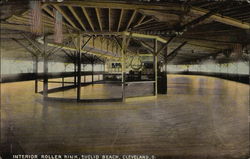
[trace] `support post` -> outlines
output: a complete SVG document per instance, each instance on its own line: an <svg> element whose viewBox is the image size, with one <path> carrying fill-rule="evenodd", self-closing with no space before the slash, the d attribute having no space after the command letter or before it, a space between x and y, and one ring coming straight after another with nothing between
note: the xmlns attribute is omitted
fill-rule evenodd
<svg viewBox="0 0 250 159"><path fill-rule="evenodd" d="M43 60L44 64L43 70L44 74L43 87L43 96L44 98L48 97L48 58L45 52L46 52L44 49L44 62Z"/></svg>
<svg viewBox="0 0 250 159"><path fill-rule="evenodd" d="M83 63L82 66L82 71L84 72L83 77L84 75L84 79L83 83L87 82L86 81L86 80L85 67ZM83 53L82 56L84 55Z"/></svg>
<svg viewBox="0 0 250 159"><path fill-rule="evenodd" d="M62 77L62 87L64 87L64 77Z"/></svg>
<svg viewBox="0 0 250 159"><path fill-rule="evenodd" d="M74 56L74 84L76 87L77 83L77 55L75 51Z"/></svg>
<svg viewBox="0 0 250 159"><path fill-rule="evenodd" d="M79 37L77 39L77 48L78 46L77 51L78 51L77 53L78 57L77 58L78 62L77 63L78 67L76 68L78 68L77 73L77 101L80 101L81 91L81 35L79 35Z"/></svg>
<svg viewBox="0 0 250 159"><path fill-rule="evenodd" d="M92 61L92 86L94 83L94 61Z"/></svg>
<svg viewBox="0 0 250 159"><path fill-rule="evenodd" d="M121 61L122 67L122 75L121 73L122 77L122 101L125 102L125 59L124 55L125 57L125 52L126 38L125 34L124 33L122 40L122 63Z"/></svg>
<svg viewBox="0 0 250 159"><path fill-rule="evenodd" d="M104 80L105 72L105 63L103 63L103 69L102 80Z"/></svg>
<svg viewBox="0 0 250 159"><path fill-rule="evenodd" d="M38 56L35 56L35 59L33 67L33 71L35 75L35 93L38 93Z"/></svg>
<svg viewBox="0 0 250 159"><path fill-rule="evenodd" d="M43 57L44 58L43 61L44 62L43 69L44 76L43 85L43 98L46 99L44 98L48 97L48 55L46 53L46 37L44 34L44 42Z"/></svg>
<svg viewBox="0 0 250 159"><path fill-rule="evenodd" d="M166 79L166 95L168 91L168 83L167 70L167 64L168 62L166 58L164 65L165 69L165 74L164 75ZM165 54L168 54L168 45L165 49Z"/></svg>
<svg viewBox="0 0 250 159"><path fill-rule="evenodd" d="M157 55L157 39L155 39L154 42L154 72L155 76L154 79L155 77L154 91L154 95L157 96L158 88L157 90L158 84L157 86L158 81L157 83L158 75L158 71L157 66L158 68L157 63L158 60Z"/></svg>

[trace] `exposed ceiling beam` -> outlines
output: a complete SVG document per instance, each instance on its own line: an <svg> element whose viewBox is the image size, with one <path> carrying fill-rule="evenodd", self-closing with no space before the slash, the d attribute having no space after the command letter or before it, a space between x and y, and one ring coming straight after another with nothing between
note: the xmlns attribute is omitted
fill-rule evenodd
<svg viewBox="0 0 250 159"><path fill-rule="evenodd" d="M56 9L58 10L56 11L59 11L66 20L76 29L79 30L79 29L71 19L59 6L55 5L52 6Z"/></svg>
<svg viewBox="0 0 250 159"><path fill-rule="evenodd" d="M243 22L239 20L225 16L224 16L220 14L213 14L215 15L211 15L210 18L212 20L223 23L229 25L244 29L250 29L250 24L245 22ZM190 10L191 13L198 15L204 15L208 13L209 11L204 9L193 7Z"/></svg>
<svg viewBox="0 0 250 159"><path fill-rule="evenodd" d="M133 12L130 18L126 27L126 29L127 31L130 26L132 22L133 21L137 11L135 10L133 10Z"/></svg>
<svg viewBox="0 0 250 159"><path fill-rule="evenodd" d="M243 16L247 15L250 16L250 12L244 12L242 13L241 11L241 13L230 15L234 17Z"/></svg>
<svg viewBox="0 0 250 159"><path fill-rule="evenodd" d="M82 10L90 26L93 31L95 31L94 26L88 13L87 12L85 7L81 7Z"/></svg>
<svg viewBox="0 0 250 159"><path fill-rule="evenodd" d="M161 28L162 29L168 27L169 25L165 23L149 23L149 24L142 26L137 27L136 29L141 30L151 29L155 29L155 31L158 27L160 29Z"/></svg>
<svg viewBox="0 0 250 159"><path fill-rule="evenodd" d="M153 54L154 52L154 48L145 42L141 40L134 38L135 40L139 42L142 46L146 48Z"/></svg>
<svg viewBox="0 0 250 159"><path fill-rule="evenodd" d="M30 25L30 17L19 17L14 15L6 21L10 22L14 22L21 23L28 25L26 24ZM54 28L54 23L52 21L48 21L43 18L42 17L43 23L43 24L47 26L48 27Z"/></svg>
<svg viewBox="0 0 250 159"><path fill-rule="evenodd" d="M120 29L121 23L123 15L124 10L122 8L121 10L119 20L117 30L119 33Z"/></svg>
<svg viewBox="0 0 250 159"><path fill-rule="evenodd" d="M100 15L100 11L99 8L95 8L96 13L97 17L97 18L101 32L103 29Z"/></svg>
<svg viewBox="0 0 250 159"><path fill-rule="evenodd" d="M46 6L44 6L43 9L45 11L52 17L54 18L55 16L51 10Z"/></svg>
<svg viewBox="0 0 250 159"><path fill-rule="evenodd" d="M97 52L91 51L86 50L81 50L81 52L86 53L86 51L87 51L87 55L88 54L99 56L105 57L116 60L120 60L120 58L118 57L116 57L109 55ZM47 43L48 46L61 48L62 49L74 51L77 51L77 49L72 47L60 45L61 44Z"/></svg>
<svg viewBox="0 0 250 159"><path fill-rule="evenodd" d="M250 17L242 19L243 21L247 21L250 20Z"/></svg>
<svg viewBox="0 0 250 159"><path fill-rule="evenodd" d="M245 15L243 16L237 16L237 19L241 19L240 20L245 18L249 18L250 16L250 15ZM235 15L234 17L236 17Z"/></svg>
<svg viewBox="0 0 250 159"><path fill-rule="evenodd" d="M183 46L187 44L187 41L186 41L181 44L175 49L170 53L168 55L164 55L165 62L167 62L168 60L168 62L172 60L178 53L178 52Z"/></svg>
<svg viewBox="0 0 250 159"><path fill-rule="evenodd" d="M240 41L224 41L212 39L205 39L196 37L192 37L182 36L181 38L194 40L201 41L209 42L218 43L230 44L234 44L241 43Z"/></svg>
<svg viewBox="0 0 250 159"><path fill-rule="evenodd" d="M237 12L242 9L245 8L249 7L248 3L247 5L242 6L242 5L232 7L234 8L228 7L230 8L223 9L224 14L228 15L229 14Z"/></svg>
<svg viewBox="0 0 250 159"><path fill-rule="evenodd" d="M132 38L133 37L141 38L150 39L154 39L158 40L158 41L163 43L167 43L167 40L164 39L158 36L152 35L143 34L137 33L131 33ZM121 34L125 34L127 36L131 35L130 34L129 32L124 32Z"/></svg>
<svg viewBox="0 0 250 159"><path fill-rule="evenodd" d="M166 48L167 48L168 44L175 39L175 36L174 36L170 38L164 45L161 49L157 50L156 55L157 55L163 50Z"/></svg>
<svg viewBox="0 0 250 159"><path fill-rule="evenodd" d="M124 9L151 9L168 10L183 10L180 5L175 5L170 3L166 5L159 5L143 4L145 5L137 4L129 4L125 3L109 2L100 2L76 1L65 1L62 3L55 2L51 2L47 1L49 2L45 2L45 4L55 4L63 6L67 5L78 6L82 6L91 7L96 8L94 7L101 8L106 8L119 9L123 8Z"/></svg>
<svg viewBox="0 0 250 159"><path fill-rule="evenodd" d="M140 25L142 22L146 17L147 16L143 15L141 17L135 25Z"/></svg>
<svg viewBox="0 0 250 159"><path fill-rule="evenodd" d="M35 57L39 55L37 52L32 50L19 41L17 39L13 38L11 39L23 47L30 53L34 56L35 56Z"/></svg>
<svg viewBox="0 0 250 159"><path fill-rule="evenodd" d="M134 25L134 27L137 27L148 23L152 21L153 20L155 19L152 18L147 20L146 20L140 23L141 24Z"/></svg>
<svg viewBox="0 0 250 159"><path fill-rule="evenodd" d="M17 30L26 32L30 32L30 26L17 24L2 23L0 23L0 28L1 30L5 29L12 30Z"/></svg>
<svg viewBox="0 0 250 159"><path fill-rule="evenodd" d="M42 7L43 11L48 13L51 17L48 16L44 14L44 16L53 21L54 21L55 16L53 12L49 9L47 5L43 5ZM72 28L72 26L67 24L68 23L63 22L63 26L64 25L68 27ZM27 13L27 12L26 11L26 13ZM53 17L53 18L52 19L52 17Z"/></svg>
<svg viewBox="0 0 250 159"><path fill-rule="evenodd" d="M198 6L201 7L208 7L206 6L211 7L213 5L219 3L217 1L213 2L208 2L204 4Z"/></svg>
<svg viewBox="0 0 250 159"><path fill-rule="evenodd" d="M108 8L108 23L109 27L108 25L109 31L111 31L111 8Z"/></svg>
<svg viewBox="0 0 250 159"><path fill-rule="evenodd" d="M95 2L79 1L69 2L71 1L66 1L62 3L52 2L47 2L44 4L55 4L63 6L64 5L80 6L84 6L102 8L113 8L122 9L120 8L127 9L142 9L161 10L169 10L184 11L184 7L180 6L182 5L171 4L171 3L164 5L155 5L147 4L149 5L133 4L118 3L112 2ZM250 24L248 23L243 23L240 21L236 19L224 16L223 16L220 14L214 14L209 18L218 22L219 22L237 27L244 29L248 29L250 28ZM208 13L209 12L208 10L195 7L190 7L190 13L198 15L203 15Z"/></svg>
<svg viewBox="0 0 250 159"><path fill-rule="evenodd" d="M82 22L82 21L75 11L72 6L68 6L69 9L73 15L76 19L77 21L85 31L87 30L85 26Z"/></svg>
<svg viewBox="0 0 250 159"><path fill-rule="evenodd" d="M209 18L213 15L215 14L221 9L226 8L224 7L228 6L229 3L228 3L224 5L221 5L215 9L212 10L197 18L191 21L186 24L185 24L179 28L180 31L187 30L197 24L200 23L205 20Z"/></svg>
<svg viewBox="0 0 250 159"><path fill-rule="evenodd" d="M29 37L27 35L23 34L22 34L24 38L32 44L32 46L38 50L40 54L43 54L44 53L44 49L43 51L38 44Z"/></svg>

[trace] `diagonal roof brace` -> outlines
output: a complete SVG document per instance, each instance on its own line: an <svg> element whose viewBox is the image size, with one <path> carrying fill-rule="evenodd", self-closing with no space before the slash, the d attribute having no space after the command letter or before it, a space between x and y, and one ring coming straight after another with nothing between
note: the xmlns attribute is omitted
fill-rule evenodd
<svg viewBox="0 0 250 159"><path fill-rule="evenodd" d="M175 49L170 53L168 55L164 55L165 62L170 61L176 56L178 52L183 46L187 44L187 41L186 41L181 44Z"/></svg>
<svg viewBox="0 0 250 159"><path fill-rule="evenodd" d="M227 6L231 4L231 0L228 0L226 4L223 3L223 5L221 5L218 7L210 11L199 17L184 25L177 29L181 31L182 31L186 30L199 23L209 18L213 15L217 13L218 11L223 9L224 8L229 7Z"/></svg>
<svg viewBox="0 0 250 159"><path fill-rule="evenodd" d="M250 29L250 24L246 22L243 22L239 20L229 17L221 15L222 14L214 14L210 16L210 19L221 23L229 25L243 29ZM208 11L204 9L193 7L190 10L191 13L198 15L206 15L204 14L208 13Z"/></svg>

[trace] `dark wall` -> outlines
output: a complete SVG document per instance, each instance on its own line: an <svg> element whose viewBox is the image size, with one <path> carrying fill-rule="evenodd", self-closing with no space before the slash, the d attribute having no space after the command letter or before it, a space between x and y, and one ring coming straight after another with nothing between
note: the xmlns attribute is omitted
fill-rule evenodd
<svg viewBox="0 0 250 159"><path fill-rule="evenodd" d="M199 72L190 72L184 71L186 72L170 73L173 74L177 74L192 75L199 75L208 76L215 77L223 79L225 79L238 82L248 84L250 84L250 77L249 75L235 74L219 73L215 73Z"/></svg>
<svg viewBox="0 0 250 159"><path fill-rule="evenodd" d="M35 80L36 78L41 79L43 78L44 74L42 73L38 73L37 75L34 73L23 73L19 74L13 74L5 75L1 75L1 80L2 82L0 83L13 82L22 81ZM62 72L58 73L48 73L48 78L52 78L69 77L73 77L75 73L73 72ZM87 71L80 73L83 75L92 75L92 73L91 71L85 72ZM94 72L94 74L103 74L103 72Z"/></svg>

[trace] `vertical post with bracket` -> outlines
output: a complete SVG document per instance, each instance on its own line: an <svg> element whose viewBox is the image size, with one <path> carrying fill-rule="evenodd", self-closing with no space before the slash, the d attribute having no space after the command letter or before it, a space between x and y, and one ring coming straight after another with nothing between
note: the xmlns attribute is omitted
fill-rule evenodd
<svg viewBox="0 0 250 159"><path fill-rule="evenodd" d="M157 83L159 82L157 82L158 78L158 71L157 66L158 68L157 63L158 60L157 55L157 48L158 50L157 45L157 39L154 39L154 81L155 79L154 88L154 95L157 96L158 88L156 87L158 87Z"/></svg>
<svg viewBox="0 0 250 159"><path fill-rule="evenodd" d="M34 60L33 71L35 75L35 93L38 93L38 55L33 57L36 59Z"/></svg>
<svg viewBox="0 0 250 159"><path fill-rule="evenodd" d="M125 68L126 70L125 65L125 52L126 40L126 36L127 35L123 34L122 39L122 62L121 60L122 68L122 75L121 73L122 77L122 100L124 103L125 99Z"/></svg>
<svg viewBox="0 0 250 159"><path fill-rule="evenodd" d="M44 76L43 81L43 96L44 98L48 97L48 55L46 53L46 38L44 34L44 43L43 58L43 64L44 62L43 69L43 73L44 75L43 78Z"/></svg>
<svg viewBox="0 0 250 159"><path fill-rule="evenodd" d="M80 95L81 97L81 36L79 33L79 36L77 38L77 70L78 68L77 73L77 101L79 102L81 98Z"/></svg>

